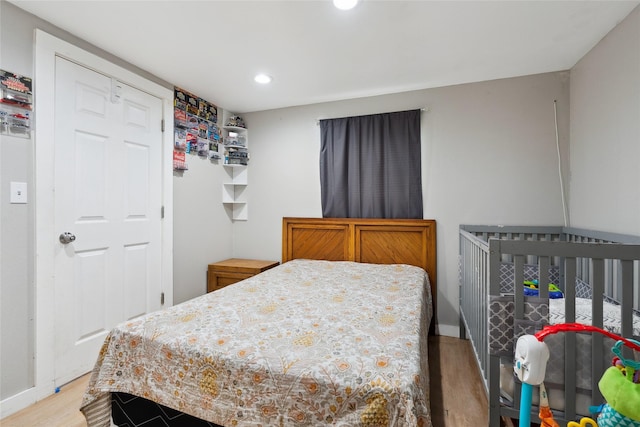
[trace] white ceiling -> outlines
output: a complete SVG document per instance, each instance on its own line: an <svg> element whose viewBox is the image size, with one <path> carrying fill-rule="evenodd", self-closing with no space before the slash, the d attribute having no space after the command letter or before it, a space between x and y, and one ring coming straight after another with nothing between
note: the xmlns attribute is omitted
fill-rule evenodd
<svg viewBox="0 0 640 427"><path fill-rule="evenodd" d="M151 1L56 1L10 0L14 4L127 61L228 110L239 113L375 95L569 69L635 8L640 1L386 1L364 0L353 10L344 12L334 8L330 0L314 1L295 0L283 1L195 1L177 0ZM270 85L262 86L252 81L256 72L266 72L275 78Z"/></svg>

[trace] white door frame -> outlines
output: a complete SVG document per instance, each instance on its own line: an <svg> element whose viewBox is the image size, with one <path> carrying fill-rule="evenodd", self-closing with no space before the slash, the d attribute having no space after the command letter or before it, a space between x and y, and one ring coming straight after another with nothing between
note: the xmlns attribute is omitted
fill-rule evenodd
<svg viewBox="0 0 640 427"><path fill-rule="evenodd" d="M163 134L162 161L164 219L162 223L162 290L165 296L165 307L173 305L173 169L172 162L173 140L173 91L62 40L36 29L35 40L35 139L35 221L35 290L35 384L33 396L34 402L54 392L54 304L54 254L53 247L61 230L54 230L54 208L54 145L55 57L60 56L89 68L111 76L131 86L162 99L165 130Z"/></svg>

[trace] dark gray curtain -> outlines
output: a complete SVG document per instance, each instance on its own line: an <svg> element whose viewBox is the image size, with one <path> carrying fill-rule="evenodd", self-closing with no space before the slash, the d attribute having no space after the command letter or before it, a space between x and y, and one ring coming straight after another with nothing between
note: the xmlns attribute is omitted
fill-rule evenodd
<svg viewBox="0 0 640 427"><path fill-rule="evenodd" d="M324 217L345 218L406 218L423 219L421 169L420 110L407 111L323 120L320 120L321 142L320 168L322 209Z"/></svg>

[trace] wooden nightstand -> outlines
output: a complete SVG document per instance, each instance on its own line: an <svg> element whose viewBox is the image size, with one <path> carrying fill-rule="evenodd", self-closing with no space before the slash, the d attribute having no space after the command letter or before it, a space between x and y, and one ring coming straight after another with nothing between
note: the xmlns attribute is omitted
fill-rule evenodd
<svg viewBox="0 0 640 427"><path fill-rule="evenodd" d="M211 292L255 275L259 273L279 265L278 261L271 261L233 258L214 263L208 265L207 288L207 292Z"/></svg>

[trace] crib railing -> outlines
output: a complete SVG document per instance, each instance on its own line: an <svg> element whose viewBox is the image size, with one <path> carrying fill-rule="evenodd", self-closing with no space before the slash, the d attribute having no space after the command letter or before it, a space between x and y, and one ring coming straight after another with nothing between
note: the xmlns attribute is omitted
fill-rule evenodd
<svg viewBox="0 0 640 427"><path fill-rule="evenodd" d="M487 323L488 314L487 309L487 299L489 288L489 247L486 239L481 239L471 233L461 229L460 234L459 264L460 272L459 289L460 311L460 338L466 338L468 333L484 383L486 391L488 392L488 346Z"/></svg>
<svg viewBox="0 0 640 427"><path fill-rule="evenodd" d="M556 265L561 271L559 284L565 293L565 322L575 321L575 285L577 277L592 285L592 325L602 327L603 298L609 298L620 304L622 317L621 334L628 337L633 336L633 311L640 307L639 275L640 245L623 245L609 244L619 240L628 243L640 244L640 238L559 227L516 227L460 226L460 337L469 337L488 392L490 408L490 426L499 426L501 414L514 418L518 416L519 389L516 385L513 407L502 407L500 401L500 356L490 356L488 300L490 296L500 296L500 264L506 262L513 263L515 267L513 278L515 291L513 310L514 319L525 319L523 290L524 266L528 264L537 264L539 283L549 283L549 268ZM564 422L575 418L576 394L576 370L572 363L577 352L575 334L568 334L565 338L565 393L566 411L556 417ZM603 347L602 337L593 337L591 376L592 402L596 403L601 401L597 383L604 370L604 360L600 351ZM539 293L542 298L548 298L547 288L542 286Z"/></svg>
<svg viewBox="0 0 640 427"><path fill-rule="evenodd" d="M604 326L603 310L606 286L609 277L605 273L605 264L613 259L619 266L616 275L620 280L622 296L619 302L621 309L621 336L633 337L633 302L638 293L638 283L633 281L638 272L635 264L640 257L640 245L628 245L603 243L553 242L527 242L511 240L489 240L490 278L497 277L500 257L505 254L513 255L516 273L514 278L515 284L522 283L524 262L524 258L532 255L538 257L539 263L540 283L548 283L548 267L552 258L557 257L562 260L564 266L565 322L571 323L576 320L575 296L575 285L579 267L586 259L591 273L589 278L592 288L591 311L591 324L600 328ZM576 418L577 351L586 351L578 347L575 334L565 334L564 339L564 413L559 413L557 418L560 423L565 423ZM606 367L606 360L602 357L603 337L595 334L591 339L591 403L595 405L604 403L597 384ZM489 367L489 386L490 406L494 409L500 407L499 395L500 391L499 379L500 356L490 356ZM525 300L522 286L515 286L514 322L528 319L525 312ZM519 411L519 384L516 383L515 399L513 408L502 408L502 412L515 418ZM489 295L498 295L500 291L500 282L490 279ZM548 298L548 292L546 287L540 285L540 298Z"/></svg>
<svg viewBox="0 0 640 427"><path fill-rule="evenodd" d="M563 230L565 241L574 242L606 243L640 244L640 236L633 236L621 234L565 227ZM619 263L615 260L606 260L604 268L606 277L604 293L616 301L621 301L624 297L622 293L622 282L619 274L620 270ZM587 260L582 259L578 266L578 277L582 278L585 282L589 282L592 272ZM636 288L640 280L639 274L640 268L640 261L636 260L634 263L634 270L635 272L634 281ZM636 292L634 297L632 306L636 310L640 310L640 292Z"/></svg>
<svg viewBox="0 0 640 427"><path fill-rule="evenodd" d="M489 294L489 239L529 241L559 241L563 238L562 227L552 226L529 227L521 226L504 226L460 225L460 232L459 264L460 272L459 289L460 311L460 336L465 338L468 332L480 371L485 381L485 386L488 391L488 363L487 298ZM513 257L505 253L500 260L506 262L513 262ZM528 257L527 264L536 264L538 260L534 257Z"/></svg>

